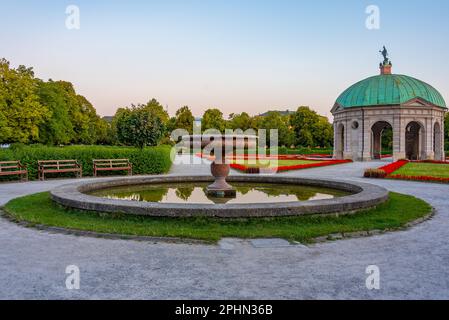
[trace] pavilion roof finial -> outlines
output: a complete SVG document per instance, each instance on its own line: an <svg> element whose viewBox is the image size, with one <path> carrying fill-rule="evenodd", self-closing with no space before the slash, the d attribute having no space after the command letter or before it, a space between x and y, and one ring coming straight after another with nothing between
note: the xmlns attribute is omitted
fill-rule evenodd
<svg viewBox="0 0 449 320"><path fill-rule="evenodd" d="M385 46L383 46L383 50L378 51L382 54L382 55L384 59L383 62L380 63L380 67L381 73L382 75L387 74L391 74L392 64L389 58L388 50L387 50Z"/></svg>

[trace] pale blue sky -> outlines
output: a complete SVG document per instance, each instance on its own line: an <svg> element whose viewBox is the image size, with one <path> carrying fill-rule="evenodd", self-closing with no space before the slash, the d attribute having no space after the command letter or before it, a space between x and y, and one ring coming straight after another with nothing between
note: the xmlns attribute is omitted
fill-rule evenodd
<svg viewBox="0 0 449 320"><path fill-rule="evenodd" d="M449 1L445 0L316 0L312 1L210 0L170 0L150 1L74 0L70 1L30 0L0 0L1 9L0 30L0 56L10 60L13 65L23 64L34 67L38 78L71 81L79 92L87 97L102 115L113 115L118 107L146 101L153 97L168 106L171 114L184 105L189 105L198 116L208 107L219 107L226 114L245 111L255 115L274 108L293 109L300 105L309 105L322 114L329 116L329 112L337 96L352 83L377 73L381 57L378 50L385 44L389 50L394 66L393 72L414 76L435 86L449 103ZM77 31L65 29L65 7L70 4L78 5L81 12L81 29ZM371 31L365 28L366 7L371 4L380 6L381 30Z"/></svg>

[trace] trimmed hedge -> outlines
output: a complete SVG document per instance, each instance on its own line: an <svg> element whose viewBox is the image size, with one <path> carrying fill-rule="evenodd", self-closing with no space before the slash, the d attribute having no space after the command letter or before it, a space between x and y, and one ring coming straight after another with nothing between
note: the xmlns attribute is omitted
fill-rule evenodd
<svg viewBox="0 0 449 320"><path fill-rule="evenodd" d="M130 147L100 146L78 146L50 147L37 145L35 146L20 146L9 149L0 150L0 161L19 160L28 167L29 179L33 180L37 179L37 166L38 160L53 160L76 159L82 165L83 171L83 176L93 176L93 159L114 159L125 158L129 159L133 165L133 174L162 174L168 172L171 166L170 152L171 148L167 146L149 147L141 149ZM121 174L121 172L102 172L101 175L106 175L111 174L116 175Z"/></svg>
<svg viewBox="0 0 449 320"><path fill-rule="evenodd" d="M300 147L292 149L291 148L283 147L279 147L278 150L278 154L284 155L295 154L307 155L312 154L325 154L332 155L333 153L333 149L331 148L310 148Z"/></svg>

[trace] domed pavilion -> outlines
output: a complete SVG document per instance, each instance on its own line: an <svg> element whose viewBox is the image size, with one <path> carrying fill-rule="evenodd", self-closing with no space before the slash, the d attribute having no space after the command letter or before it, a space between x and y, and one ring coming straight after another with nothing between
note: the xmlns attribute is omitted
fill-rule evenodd
<svg viewBox="0 0 449 320"><path fill-rule="evenodd" d="M444 160L444 117L447 110L445 101L440 93L432 86L424 82L406 75L392 74L392 65L385 47L382 53L385 59L380 65L380 75L374 76L361 81L351 86L339 96L331 112L334 116L334 157L338 159L351 159L355 161L365 161L382 158L382 138L387 130L392 130L393 137L392 142L394 160L404 159L417 160Z"/></svg>

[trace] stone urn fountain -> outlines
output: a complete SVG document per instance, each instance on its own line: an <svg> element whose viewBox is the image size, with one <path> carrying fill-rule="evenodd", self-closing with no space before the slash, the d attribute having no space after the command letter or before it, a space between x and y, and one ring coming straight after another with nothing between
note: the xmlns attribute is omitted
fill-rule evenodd
<svg viewBox="0 0 449 320"><path fill-rule="evenodd" d="M199 148L207 154L212 154L215 158L211 165L211 174L215 179L214 183L207 187L206 192L208 196L219 198L231 198L236 197L236 191L226 180L230 172L230 164L227 160L227 156L234 154L236 150L242 151L249 148L254 150L257 146L257 136L247 135L192 135L182 137L184 147L191 148Z"/></svg>

